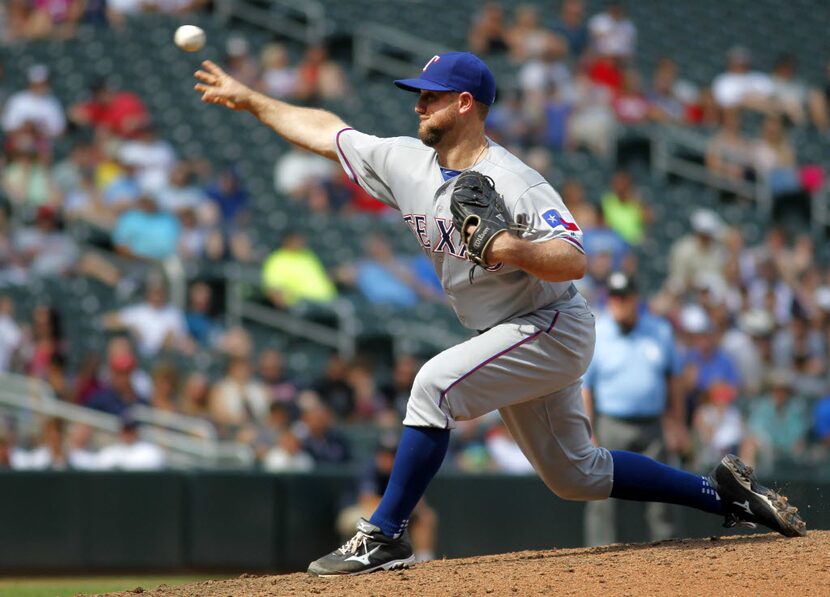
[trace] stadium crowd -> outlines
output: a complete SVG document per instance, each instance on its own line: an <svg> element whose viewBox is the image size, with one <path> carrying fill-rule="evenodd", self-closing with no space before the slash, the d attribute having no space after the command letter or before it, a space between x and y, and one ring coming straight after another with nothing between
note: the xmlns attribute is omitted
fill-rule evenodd
<svg viewBox="0 0 830 597"><path fill-rule="evenodd" d="M398 255L383 235L368 236L359 259L327 269L300 233L288 231L268 253L258 252L246 233L251 216L250 192L235 165L181 158L152 117L143 98L104 79L90 81L87 99L69 106L51 92L49 64L28 67L26 89L0 89L4 157L0 171L0 372L20 373L46 381L59 399L122 417L122 430L116 442L100 447L90 427L48 418L32 436L22 433L11 416L0 427L0 468L146 469L166 466L165 452L141 438L129 408L140 404L209 421L222 439L251 444L264 470L298 471L353 462L348 429L358 426L396 429L421 360L400 355L389 372L362 356L350 362L332 354L321 375L292 374L278 348L255 345L245 328L226 325L216 284L198 278L190 280L185 304L175 304L154 265L174 259L190 264L236 262L260 265L263 294L275 309L288 310L305 302L326 303L347 292L365 301L406 310L423 301L445 302L440 287L424 256ZM599 315L608 303L608 278L618 270L637 278L639 247L659 222L653 202L620 158L641 124L668 124L704 130L711 138L701 161L717 177L768 181L777 197L815 193L825 176L819 164L801 164L789 133L802 126L828 134L830 82L803 81L793 56L783 56L766 72L753 70L749 50L737 46L728 53L724 72L705 85L683 79L682 66L667 56L659 61L646 86L637 66L637 27L618 2L589 17L581 0L563 0L556 27L545 28L540 8L528 4L508 14L497 1L485 4L469 25L469 48L485 57L500 54L515 64L517 76L488 116L489 134L547 175L558 152L587 152L619 163L600 196L590 196L579 179L564 180L558 189L583 231L590 268L579 286ZM817 261L811 236L771 225L761 244L750 244L715 211L699 210L692 215L689 235L676 239L667 256L668 274L662 286L641 297L640 308L671 322L676 355L671 368L683 394L688 434L672 447L691 466L702 471L732 450L761 467L822 462L830 450L830 268ZM243 37L229 38L223 65L236 77L268 94L307 104L349 99L347 76L322 46L309 46L294 64L284 44L274 42L263 47L258 58ZM78 25L125 27L144 10L184 14L207 4L199 1L13 0L4 7L3 43L72 38ZM20 286L42 277L91 277L110 287L120 307L99 317L107 350L87 355L71 368L60 305L38 304L23 314L2 286ZM335 164L296 149L280 154L274 166L274 192L312 212L362 213L389 219L389 210L351 183ZM495 414L460 425L453 437L452 465L464 471L530 472L530 466ZM204 350L223 358L219 375L178 364ZM756 138L744 136L742 117L759 113L764 123Z"/></svg>

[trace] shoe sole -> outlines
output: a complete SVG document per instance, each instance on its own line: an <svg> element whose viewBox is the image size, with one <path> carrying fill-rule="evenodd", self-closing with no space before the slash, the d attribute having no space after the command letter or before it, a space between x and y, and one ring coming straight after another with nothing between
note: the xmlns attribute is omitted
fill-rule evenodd
<svg viewBox="0 0 830 597"><path fill-rule="evenodd" d="M411 564L415 563L415 556L413 555L405 559L394 560L390 562L387 562L371 568L355 572L347 573L332 573L328 574L322 573L316 573L309 571L309 574L322 578L333 578L347 576L352 576L366 574L382 570L387 571L408 568Z"/></svg>
<svg viewBox="0 0 830 597"><path fill-rule="evenodd" d="M779 532L789 537L800 537L806 535L806 523L799 517L797 507L789 505L787 497L768 488L755 481L755 491L752 486L754 471L734 455L728 455L721 461L738 483L748 491L762 500L779 523Z"/></svg>

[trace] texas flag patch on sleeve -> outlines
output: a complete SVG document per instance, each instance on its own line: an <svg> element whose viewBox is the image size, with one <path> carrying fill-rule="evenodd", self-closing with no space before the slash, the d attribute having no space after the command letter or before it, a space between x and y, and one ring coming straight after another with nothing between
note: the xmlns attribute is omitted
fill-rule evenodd
<svg viewBox="0 0 830 597"><path fill-rule="evenodd" d="M569 221L564 214L555 209L549 209L541 214L542 220L554 230L559 232L557 238L568 242L575 246L579 251L584 253L584 249L582 243L582 232L578 225L573 221Z"/></svg>

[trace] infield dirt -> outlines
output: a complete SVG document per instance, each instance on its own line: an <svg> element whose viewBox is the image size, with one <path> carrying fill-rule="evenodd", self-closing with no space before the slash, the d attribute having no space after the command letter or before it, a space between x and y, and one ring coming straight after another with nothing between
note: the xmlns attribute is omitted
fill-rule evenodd
<svg viewBox="0 0 830 597"><path fill-rule="evenodd" d="M803 538L788 539L771 534L713 537L701 540L673 540L649 544L617 545L595 548L530 551L462 559L442 560L417 565L407 570L336 579L321 579L302 574L274 576L244 576L233 580L208 581L187 585L113 594L122 597L131 597L138 592L155 597L341 596L382 597L432 597L526 595L776 595L830 595L830 531L813 531Z"/></svg>

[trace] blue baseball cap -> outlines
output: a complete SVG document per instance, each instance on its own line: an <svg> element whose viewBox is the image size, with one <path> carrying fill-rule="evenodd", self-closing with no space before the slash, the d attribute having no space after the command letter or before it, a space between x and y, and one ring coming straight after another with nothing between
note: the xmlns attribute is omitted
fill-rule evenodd
<svg viewBox="0 0 830 597"><path fill-rule="evenodd" d="M471 52L448 52L433 56L424 67L418 78L403 79L394 81L396 86L407 91L418 92L422 90L439 91L468 92L478 101L489 106L494 103L496 90L495 78L485 63Z"/></svg>

